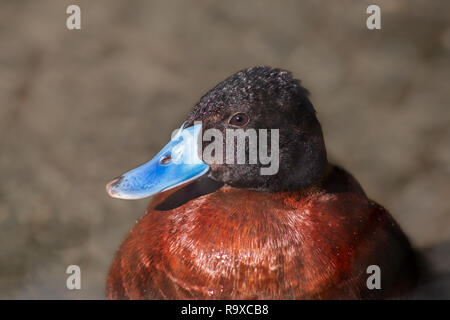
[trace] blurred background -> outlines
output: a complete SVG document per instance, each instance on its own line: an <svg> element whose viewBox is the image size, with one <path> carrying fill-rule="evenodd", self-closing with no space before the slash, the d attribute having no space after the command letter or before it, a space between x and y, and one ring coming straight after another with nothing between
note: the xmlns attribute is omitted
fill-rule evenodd
<svg viewBox="0 0 450 320"><path fill-rule="evenodd" d="M150 159L168 140L172 131L179 126L198 99L219 82L241 69L257 65L269 65L290 70L309 90L323 127L330 160L343 166L356 176L369 196L389 209L417 248L426 249L450 240L450 1L445 1L305 1L156 1L140 0L50 1L0 0L0 298L7 299L103 299L106 275L116 249L127 232L144 212L148 200L126 201L109 198L105 191L105 182ZM67 291L65 269L72 264L81 266L82 290ZM381 31L366 29L366 8L370 3L381 6ZM81 31L66 29L66 7L77 3L81 8Z"/></svg>

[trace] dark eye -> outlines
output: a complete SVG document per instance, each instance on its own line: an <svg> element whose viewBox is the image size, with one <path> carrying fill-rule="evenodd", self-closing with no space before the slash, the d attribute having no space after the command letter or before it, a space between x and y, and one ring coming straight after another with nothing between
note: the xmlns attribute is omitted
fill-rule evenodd
<svg viewBox="0 0 450 320"><path fill-rule="evenodd" d="M249 120L249 117L244 113L236 113L230 118L229 123L230 125L238 127L241 127L247 124Z"/></svg>

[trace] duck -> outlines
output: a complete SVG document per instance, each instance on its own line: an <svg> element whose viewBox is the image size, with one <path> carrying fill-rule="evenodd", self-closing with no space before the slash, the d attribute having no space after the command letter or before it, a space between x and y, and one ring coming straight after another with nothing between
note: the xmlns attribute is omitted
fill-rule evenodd
<svg viewBox="0 0 450 320"><path fill-rule="evenodd" d="M307 89L287 70L265 66L258 66L239 71L220 83L201 98L170 142L150 161L112 180L105 186L110 197L125 199L152 197L145 213L127 235L115 255L107 277L106 294L109 299L385 299L401 297L414 288L419 274L416 254L408 238L387 210L368 197L357 180L345 169L328 161L322 129ZM261 174L267 163L239 163L236 153L230 161L205 161L201 152L212 142L200 137L211 128L224 135L230 130L252 130L270 129L270 142L277 142L278 170L271 174ZM379 285L375 287L368 285L373 265L379 272ZM247 146L242 150L247 157L252 150ZM217 146L226 148L226 142L218 140Z"/></svg>

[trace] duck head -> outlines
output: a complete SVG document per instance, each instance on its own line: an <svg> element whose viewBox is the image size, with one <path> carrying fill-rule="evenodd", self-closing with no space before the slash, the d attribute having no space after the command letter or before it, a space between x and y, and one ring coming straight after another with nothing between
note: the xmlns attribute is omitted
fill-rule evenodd
<svg viewBox="0 0 450 320"><path fill-rule="evenodd" d="M127 199L139 199L180 186L206 175L210 178L233 187L268 192L274 192L301 189L309 186L322 179L327 165L326 152L321 127L312 104L308 98L308 92L288 71L266 67L255 67L238 72L222 82L202 97L181 127L171 140L153 159L139 167L126 173L107 184L107 192L113 197ZM244 134L240 144L238 140L240 134Z"/></svg>

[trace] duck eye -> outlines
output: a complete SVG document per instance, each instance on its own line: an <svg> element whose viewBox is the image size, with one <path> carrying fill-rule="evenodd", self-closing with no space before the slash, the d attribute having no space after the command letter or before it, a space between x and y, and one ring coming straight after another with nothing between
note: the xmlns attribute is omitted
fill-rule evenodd
<svg viewBox="0 0 450 320"><path fill-rule="evenodd" d="M236 113L230 118L229 123L230 125L234 126L241 127L247 124L249 120L249 117L244 113Z"/></svg>
<svg viewBox="0 0 450 320"><path fill-rule="evenodd" d="M159 160L160 164L164 165L169 164L172 160L172 158L170 154L166 154L168 155L165 155Z"/></svg>

